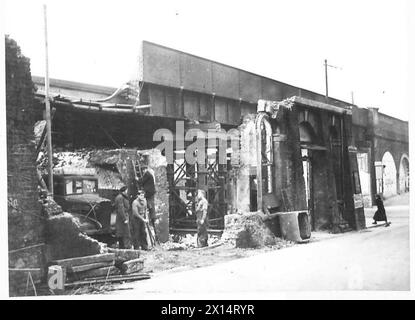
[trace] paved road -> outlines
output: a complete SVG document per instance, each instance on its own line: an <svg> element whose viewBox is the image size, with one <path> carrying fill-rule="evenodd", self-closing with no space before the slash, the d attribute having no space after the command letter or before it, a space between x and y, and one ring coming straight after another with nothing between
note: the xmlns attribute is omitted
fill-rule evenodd
<svg viewBox="0 0 415 320"><path fill-rule="evenodd" d="M134 288L130 290L114 291L118 295L127 295L132 298L155 296L159 294L192 294L209 293L267 293L283 291L372 290L408 291L410 286L409 255L409 233L408 216L409 210L407 202L404 197L403 204L399 203L388 207L386 202L386 208L389 218L392 223L390 227L379 226L358 232L354 232L322 238L317 237L314 241L277 251L269 252L208 267L170 274L159 274L148 280L120 285L120 288ZM368 226L370 226L373 210L367 210Z"/></svg>

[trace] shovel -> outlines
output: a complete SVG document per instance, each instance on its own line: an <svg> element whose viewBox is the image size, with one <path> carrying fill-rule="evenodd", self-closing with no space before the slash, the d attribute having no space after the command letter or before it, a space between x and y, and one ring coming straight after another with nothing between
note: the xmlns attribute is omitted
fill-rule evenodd
<svg viewBox="0 0 415 320"><path fill-rule="evenodd" d="M155 240L149 224L147 221L146 224L145 222L146 226L149 237L151 244L152 247L156 246L155 245Z"/></svg>

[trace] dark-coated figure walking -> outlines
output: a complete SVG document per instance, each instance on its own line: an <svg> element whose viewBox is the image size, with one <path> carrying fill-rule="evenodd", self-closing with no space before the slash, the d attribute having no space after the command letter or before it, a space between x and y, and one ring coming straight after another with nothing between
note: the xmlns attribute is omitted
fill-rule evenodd
<svg viewBox="0 0 415 320"><path fill-rule="evenodd" d="M374 221L373 224L377 224L377 221L385 221L385 227L387 227L392 223L388 222L386 213L382 199L380 195L378 193L376 196L376 200L377 210L374 215L373 218Z"/></svg>

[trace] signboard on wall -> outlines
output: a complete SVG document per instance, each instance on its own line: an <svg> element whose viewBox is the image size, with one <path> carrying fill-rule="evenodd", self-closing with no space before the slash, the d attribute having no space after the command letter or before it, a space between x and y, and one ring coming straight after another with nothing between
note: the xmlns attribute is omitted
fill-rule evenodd
<svg viewBox="0 0 415 320"><path fill-rule="evenodd" d="M363 196L360 192L359 194L354 194L354 207L355 209L362 208L363 208L364 204L363 200Z"/></svg>

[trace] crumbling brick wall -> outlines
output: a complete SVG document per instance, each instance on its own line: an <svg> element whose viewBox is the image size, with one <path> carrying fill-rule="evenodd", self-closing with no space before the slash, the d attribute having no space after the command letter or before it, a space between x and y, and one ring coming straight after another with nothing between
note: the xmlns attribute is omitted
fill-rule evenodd
<svg viewBox="0 0 415 320"><path fill-rule="evenodd" d="M44 226L45 220L41 212L41 206L38 201L37 180L35 161L35 150L33 128L36 111L33 107L34 95L34 86L31 79L29 59L23 56L19 47L15 41L6 36L5 40L6 68L6 106L7 140L8 225L9 268L23 270L9 272L10 284L9 291L11 295L23 295L27 277L27 269L32 269L34 274L36 269L42 269L44 265L43 245L44 241Z"/></svg>

